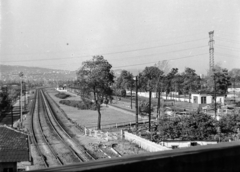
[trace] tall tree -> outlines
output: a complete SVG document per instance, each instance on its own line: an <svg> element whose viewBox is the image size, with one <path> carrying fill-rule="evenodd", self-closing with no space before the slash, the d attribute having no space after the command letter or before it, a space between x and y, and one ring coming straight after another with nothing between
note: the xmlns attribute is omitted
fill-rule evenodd
<svg viewBox="0 0 240 172"><path fill-rule="evenodd" d="M134 81L133 76L129 71L125 70L123 70L120 75L117 79L116 87L117 86L119 88L130 89L131 93L131 109L132 107L132 90L134 86Z"/></svg>
<svg viewBox="0 0 240 172"><path fill-rule="evenodd" d="M231 84L231 80L230 82L231 77L229 76L228 71L227 69L223 69L219 71L215 70L214 71L213 75L212 76L213 81L216 88L216 91L213 87L213 90L215 90L217 94L224 94L226 97L228 88Z"/></svg>
<svg viewBox="0 0 240 172"><path fill-rule="evenodd" d="M187 67L186 69L185 67L185 71L183 75L184 75L184 87L185 93L186 91L189 95L189 103L191 98L191 93L200 89L201 86L200 83L201 78L195 73L195 70Z"/></svg>
<svg viewBox="0 0 240 172"><path fill-rule="evenodd" d="M156 89L156 85L158 81L159 77L160 76L164 73L158 68L154 66L150 66L152 67L147 67L143 70L142 75L142 87L147 91L149 91L149 132L151 129L151 101L152 91Z"/></svg>
<svg viewBox="0 0 240 172"><path fill-rule="evenodd" d="M2 92L0 92L0 114L1 116L2 112L10 108L11 104L11 100L9 96L8 88L9 87L5 86L3 87L2 88Z"/></svg>
<svg viewBox="0 0 240 172"><path fill-rule="evenodd" d="M81 67L77 72L77 78L79 82L80 88L82 95L93 93L95 103L97 108L98 114L98 121L97 128L101 130L101 114L100 110L103 99L108 97L112 95L112 91L111 86L113 84L114 80L113 81L114 77L112 70L111 72L112 65L106 60L105 60L103 56L93 56L92 60L90 60L83 62Z"/></svg>
<svg viewBox="0 0 240 172"><path fill-rule="evenodd" d="M162 71L163 71L163 74L166 75L170 72L170 62L167 60L162 60L164 61L160 61L156 64L154 65L157 67Z"/></svg>
<svg viewBox="0 0 240 172"><path fill-rule="evenodd" d="M172 68L171 72L167 74L164 81L165 81L164 86L165 84L166 99L168 95L171 91L172 89L172 83L173 79L177 73L178 72L178 68Z"/></svg>

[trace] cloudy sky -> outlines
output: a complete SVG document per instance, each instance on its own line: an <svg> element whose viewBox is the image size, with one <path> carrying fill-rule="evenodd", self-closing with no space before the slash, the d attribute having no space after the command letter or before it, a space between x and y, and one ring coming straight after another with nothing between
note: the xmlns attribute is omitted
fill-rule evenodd
<svg viewBox="0 0 240 172"><path fill-rule="evenodd" d="M91 59L93 55L103 55L112 65L114 69L142 69L146 66L150 66L159 61L164 60L169 60L171 67L176 67L183 71L185 67L190 67L195 69L199 73L205 73L209 66L209 48L208 44L209 38L208 32L214 30L214 50L215 62L228 69L239 68L240 60L240 0L234 0L229 1L225 0L40 0L0 0L1 4L1 35L0 64L32 66L59 69L74 70L78 69L83 61Z"/></svg>

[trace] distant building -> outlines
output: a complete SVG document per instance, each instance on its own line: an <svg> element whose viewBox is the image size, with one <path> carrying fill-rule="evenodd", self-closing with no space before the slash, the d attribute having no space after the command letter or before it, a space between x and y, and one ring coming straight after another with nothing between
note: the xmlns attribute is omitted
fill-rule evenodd
<svg viewBox="0 0 240 172"><path fill-rule="evenodd" d="M18 171L17 164L18 162L29 161L30 161L30 154L28 140L28 135L25 134L6 126L0 125L0 172L16 172Z"/></svg>
<svg viewBox="0 0 240 172"><path fill-rule="evenodd" d="M194 93L192 93L191 96L191 103L204 104L209 104L214 103L214 97L210 94ZM225 101L225 96L223 95L217 95L216 98L216 102L221 104L223 105Z"/></svg>

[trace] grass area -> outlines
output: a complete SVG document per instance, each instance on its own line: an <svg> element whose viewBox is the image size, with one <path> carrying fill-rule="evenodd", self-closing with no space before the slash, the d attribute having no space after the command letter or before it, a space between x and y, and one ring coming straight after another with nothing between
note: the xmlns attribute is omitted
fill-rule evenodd
<svg viewBox="0 0 240 172"><path fill-rule="evenodd" d="M74 121L83 126L89 127L93 127L97 126L98 114L98 112L93 110L79 110L76 108L61 104L59 102L61 99L57 97L55 97L56 91L48 89L49 96L50 95L53 99L53 100L59 104L60 108L64 110L68 117L72 119ZM121 112L117 110L112 109L103 105L101 109L101 115L102 113L101 121L102 125L112 124L115 123L128 122L135 121L135 115L132 115ZM80 100L80 97L76 96L77 97L70 97L66 99L70 100Z"/></svg>

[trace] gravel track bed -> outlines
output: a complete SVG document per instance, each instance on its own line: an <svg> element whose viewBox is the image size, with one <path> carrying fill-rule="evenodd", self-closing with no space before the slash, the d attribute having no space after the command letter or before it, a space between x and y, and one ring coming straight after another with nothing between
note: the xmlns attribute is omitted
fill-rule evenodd
<svg viewBox="0 0 240 172"><path fill-rule="evenodd" d="M57 133L57 132L50 121L50 120L47 114L49 112L45 109L46 110L41 112L43 113L40 113L41 119L43 121L41 121L44 127L44 132L47 138L47 139L52 146L56 153L57 151L58 155L65 165L66 164L70 164L80 162L80 160L74 155L72 151L61 139ZM54 114L49 114L49 116L52 115ZM57 127L56 129L58 129Z"/></svg>
<svg viewBox="0 0 240 172"><path fill-rule="evenodd" d="M55 166L59 165L59 163L54 156L48 146L49 145L46 145L42 135L41 130L40 132L41 127L39 123L38 108L37 101L39 100L36 100L36 105L33 116L33 125L36 138L37 138L38 146L40 149L42 154L46 157L47 161L47 162L49 165L50 166Z"/></svg>

